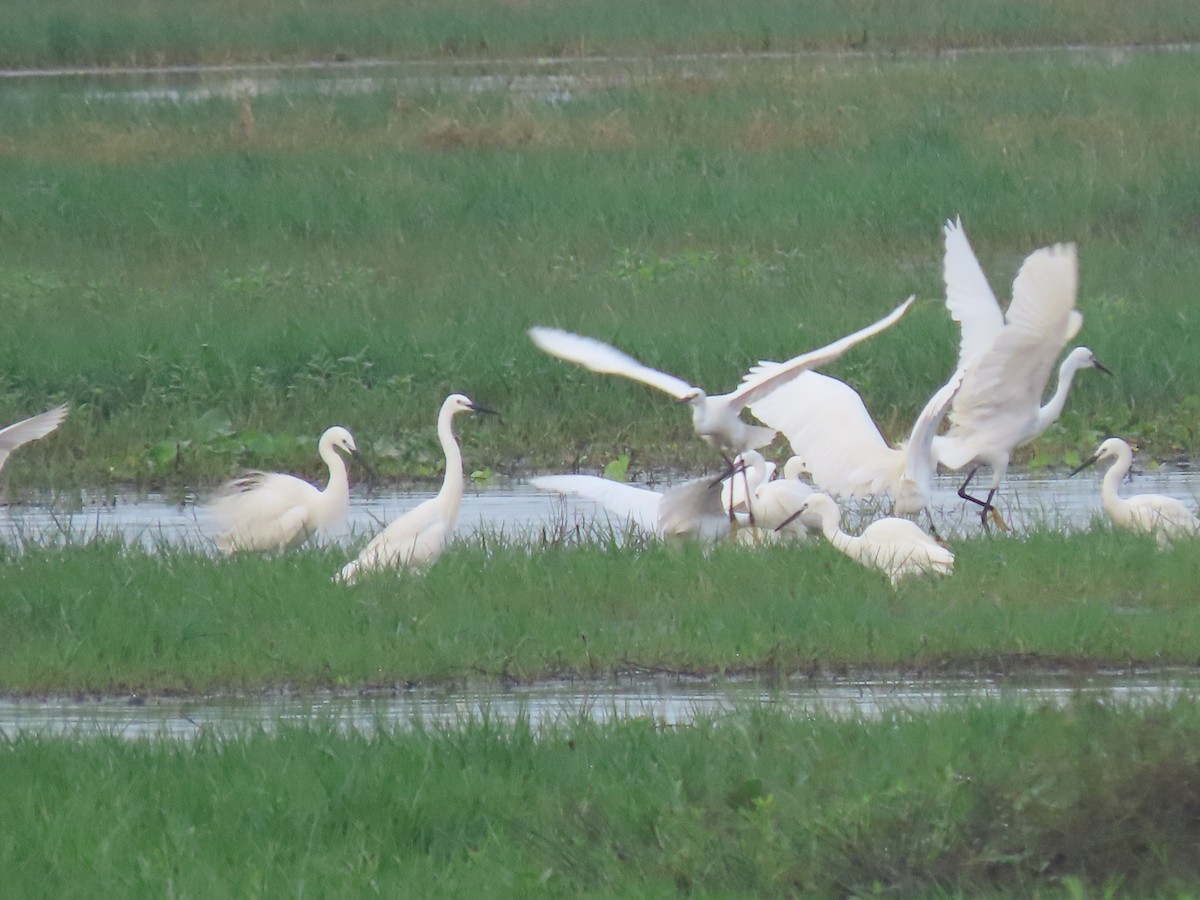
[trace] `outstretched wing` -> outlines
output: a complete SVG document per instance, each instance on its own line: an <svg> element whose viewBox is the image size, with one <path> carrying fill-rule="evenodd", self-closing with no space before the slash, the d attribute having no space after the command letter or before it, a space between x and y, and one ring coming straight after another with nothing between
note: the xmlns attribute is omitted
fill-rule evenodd
<svg viewBox="0 0 1200 900"><path fill-rule="evenodd" d="M903 453L887 445L856 391L844 382L816 372L805 371L751 406L751 414L787 436L795 454L803 459L813 481L826 492L841 497L863 497L885 491L890 474L898 471L902 464ZM760 368L772 365L760 363Z"/></svg>
<svg viewBox="0 0 1200 900"><path fill-rule="evenodd" d="M932 448L934 438L961 387L964 373L960 368L951 377L928 401L915 422L906 449L906 473L920 488L926 495L931 485L936 465L933 459Z"/></svg>
<svg viewBox="0 0 1200 900"><path fill-rule="evenodd" d="M1 468L11 452L26 443L43 437L57 429L68 413L68 405L63 405L40 414L14 423L0 430L0 466Z"/></svg>
<svg viewBox="0 0 1200 900"><path fill-rule="evenodd" d="M553 475L534 478L529 481L537 489L582 497L598 504L615 516L632 521L637 527L651 534L658 534L658 524L661 493L596 476L578 475Z"/></svg>
<svg viewBox="0 0 1200 900"><path fill-rule="evenodd" d="M649 367L611 346L598 340L578 335L556 328L537 326L529 329L529 335L535 345L550 355L579 364L597 373L617 375L641 382L680 400L697 389L681 379Z"/></svg>
<svg viewBox="0 0 1200 900"><path fill-rule="evenodd" d="M829 363L860 342L890 327L909 309L916 297L911 296L888 315L874 323L823 347L770 367L757 366L744 377L740 386L726 397L733 407L739 409L751 405L764 398L803 372Z"/></svg>
<svg viewBox="0 0 1200 900"><path fill-rule="evenodd" d="M961 333L958 368L963 368L989 348L1004 326L1004 316L974 252L968 241L959 218L948 222L944 226L945 251L944 258L945 303L953 320L960 324Z"/></svg>

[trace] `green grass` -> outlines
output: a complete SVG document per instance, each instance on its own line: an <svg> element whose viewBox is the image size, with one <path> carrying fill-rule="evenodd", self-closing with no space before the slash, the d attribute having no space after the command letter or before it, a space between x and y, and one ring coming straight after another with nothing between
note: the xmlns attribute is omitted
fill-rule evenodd
<svg viewBox="0 0 1200 900"><path fill-rule="evenodd" d="M323 427L339 421L380 452L386 477L427 473L438 465L431 420L443 395L457 389L504 410L505 428L470 428L468 465L515 471L598 464L631 450L636 468L711 463L680 411L639 387L591 375L536 353L523 330L540 321L599 335L659 366L716 389L731 387L754 359L790 355L873 320L909 293L940 296L941 221L959 212L1001 296L1025 253L1064 238L1080 242L1082 337L1118 377L1079 379L1063 422L1042 441L1052 454L1084 452L1110 432L1138 440L1154 454L1197 452L1200 358L1189 345L1192 287L1200 278L1195 238L1200 185L1198 87L1189 54L1135 56L1116 64L1055 53L1014 58L832 60L632 67L630 81L555 106L500 94L408 89L334 98L309 94L255 99L253 135L239 132L237 103L223 100L169 106L83 101L81 93L28 85L0 96L0 183L7 199L0 217L0 298L8 318L0 343L0 415L12 420L65 398L76 410L60 435L20 454L8 468L13 483L212 481L245 464L313 468L312 444ZM935 299L831 370L853 381L889 434L899 436L954 363L955 330Z"/></svg>
<svg viewBox="0 0 1200 900"><path fill-rule="evenodd" d="M1200 799L1200 715L1192 703L1132 710L1081 702L1064 711L992 705L921 716L894 715L880 722L799 720L760 710L675 731L640 720L604 726L569 721L538 730L480 720L458 728L343 735L323 722L191 743L16 737L0 741L0 768L6 783L0 857L8 892L18 896L348 896L864 896L1183 896L1200 884L1195 808Z"/></svg>
<svg viewBox="0 0 1200 900"><path fill-rule="evenodd" d="M335 687L570 675L599 676L634 670L767 674L854 670L982 672L1069 667L1194 665L1200 658L1200 618L1192 588L1200 570L1200 547L1189 544L1159 553L1151 541L1101 530L1071 537L1041 532L1021 539L970 539L957 544L957 571L951 579L912 579L893 592L883 577L852 562L826 545L766 550L651 546L638 551L594 544L527 549L491 542L450 551L426 576L382 573L348 589L329 580L346 558L340 551L312 549L280 559L250 557L216 560L178 550L148 551L103 541L9 554L0 617L0 693L136 692L253 690L281 683Z"/></svg>
<svg viewBox="0 0 1200 900"><path fill-rule="evenodd" d="M919 0L882 4L847 3L825 0L798 5L780 0L761 0L733 5L704 0L644 3L628 0L603 3L568 0L519 2L464 0L395 4L374 0L350 0L333 9L319 3L224 1L199 5L178 0L158 0L154 3L13 0L0 15L0 57L5 66L114 65L413 56L455 58L507 55L560 55L707 50L766 51L806 48L875 50L1099 42L1140 44L1197 40L1200 26L1194 6L1184 0L1158 0L1142 4L1072 0L974 3Z"/></svg>

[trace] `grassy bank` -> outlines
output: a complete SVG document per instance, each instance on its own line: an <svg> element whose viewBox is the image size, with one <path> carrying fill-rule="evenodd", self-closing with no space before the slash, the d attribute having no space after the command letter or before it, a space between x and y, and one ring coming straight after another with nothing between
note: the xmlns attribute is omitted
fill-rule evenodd
<svg viewBox="0 0 1200 900"><path fill-rule="evenodd" d="M1191 55L1134 56L1118 63L1054 54L1032 57L635 65L601 90L577 89L568 103L398 84L358 96L285 95L254 98L249 126L235 98L166 105L115 102L35 85L0 94L3 265L0 289L8 324L0 340L0 417L11 420L65 398L76 411L60 434L14 459L7 476L21 483L214 480L243 465L313 467L316 434L333 421L353 428L389 478L432 473L439 463L431 422L443 395L461 389L505 411L505 428L468 428L468 463L518 471L598 464L629 450L637 467L710 463L679 410L634 386L590 375L539 355L523 336L527 325L544 321L598 335L696 383L727 389L756 358L791 355L874 319L909 293L940 297L941 221L960 212L997 290L1004 297L1020 259L1038 245L1069 238L1080 242L1083 338L1118 378L1081 377L1062 424L1042 441L1048 455L1082 451L1110 432L1141 440L1149 452L1197 452L1200 358L1189 346L1192 288L1200 278L1195 232L1200 121L1178 111L1200 108ZM890 435L899 436L953 364L956 333L933 299L831 371L853 380Z"/></svg>
<svg viewBox="0 0 1200 900"><path fill-rule="evenodd" d="M1192 590L1200 567L1200 547L1188 544L1160 554L1151 542L1104 530L1067 537L1046 533L1019 539L975 539L958 543L957 573L950 579L909 581L893 592L883 579L824 546L761 549L648 547L639 552L595 545L528 550L500 545L462 547L446 555L427 576L381 574L351 588L330 583L345 554L315 549L278 559L214 560L172 549L154 553L103 542L59 549L32 549L5 562L5 602L0 610L0 693L252 690L280 683L338 687L514 677L521 679L648 670L771 674L845 669L984 672L1066 667L1193 665L1200 659L1200 616Z"/></svg>
<svg viewBox="0 0 1200 900"><path fill-rule="evenodd" d="M878 722L799 721L761 711L678 731L662 731L645 721L603 726L569 722L539 731L484 722L459 729L344 736L322 723L195 744L29 738L3 739L0 762L7 787L0 853L8 890L19 896L146 896L242 893L413 896L863 896L1007 896L1184 895L1200 884L1195 808L1200 792L1200 716L1192 703L1133 712L1082 703L1064 712L991 706L919 717L900 715Z"/></svg>
<svg viewBox="0 0 1200 900"><path fill-rule="evenodd" d="M1179 0L1157 0L1143 4L1085 1L944 3L927 0L881 5L856 5L827 0L802 4L761 0L731 6L706 0L641 3L631 0L603 3L564 0L528 2L454 0L396 5L374 0L349 0L334 10L319 5L262 0L247 4L228 0L200 5L174 0L146 4L123 0L97 6L72 0L13 0L0 17L0 64L14 67L145 65L408 56L454 58L505 55L569 55L678 51L768 51L798 49L878 49L1095 43L1152 43L1197 40L1200 28L1193 5Z"/></svg>

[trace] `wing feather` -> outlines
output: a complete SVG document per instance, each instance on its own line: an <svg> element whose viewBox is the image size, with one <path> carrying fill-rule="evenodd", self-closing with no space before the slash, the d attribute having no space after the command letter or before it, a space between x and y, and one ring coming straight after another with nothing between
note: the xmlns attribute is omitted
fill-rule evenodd
<svg viewBox="0 0 1200 900"><path fill-rule="evenodd" d="M957 218L952 222L948 220L944 227L945 248L944 261L945 303L953 320L960 324L961 334L958 367L962 368L989 348L1005 324L1003 313L963 229L961 220Z"/></svg>
<svg viewBox="0 0 1200 900"><path fill-rule="evenodd" d="M593 338L578 335L556 328L537 326L529 329L529 335L535 345L550 355L581 365L596 373L617 375L638 381L680 400L697 389L681 379L645 365L628 355L607 344Z"/></svg>
<svg viewBox="0 0 1200 900"><path fill-rule="evenodd" d="M659 511L662 495L655 491L595 476L579 475L553 475L534 478L529 481L536 489L583 497L598 504L614 515L631 521L639 528L651 534L658 534Z"/></svg>

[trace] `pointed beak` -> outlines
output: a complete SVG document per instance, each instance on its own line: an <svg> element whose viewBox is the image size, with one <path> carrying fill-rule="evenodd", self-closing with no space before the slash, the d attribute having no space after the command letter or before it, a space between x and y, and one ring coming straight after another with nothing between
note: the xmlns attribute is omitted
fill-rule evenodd
<svg viewBox="0 0 1200 900"><path fill-rule="evenodd" d="M503 419L497 411L488 407L478 404L472 402L470 406L471 411L477 413L496 415L499 422L503 425Z"/></svg>
<svg viewBox="0 0 1200 900"><path fill-rule="evenodd" d="M807 504L804 504L794 513L787 518L778 526L773 530L777 533L784 529L807 511Z"/></svg>
<svg viewBox="0 0 1200 900"><path fill-rule="evenodd" d="M378 473L361 452L356 449L348 451L354 463L362 468L372 480L378 480Z"/></svg>
<svg viewBox="0 0 1200 900"><path fill-rule="evenodd" d="M1072 477L1095 463L1099 459L1099 454L1097 453L1091 456L1070 472L1068 477Z"/></svg>
<svg viewBox="0 0 1200 900"><path fill-rule="evenodd" d="M1097 360L1093 359L1093 366L1100 371L1108 375L1112 376L1113 372L1109 369L1103 365Z"/></svg>

